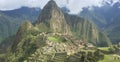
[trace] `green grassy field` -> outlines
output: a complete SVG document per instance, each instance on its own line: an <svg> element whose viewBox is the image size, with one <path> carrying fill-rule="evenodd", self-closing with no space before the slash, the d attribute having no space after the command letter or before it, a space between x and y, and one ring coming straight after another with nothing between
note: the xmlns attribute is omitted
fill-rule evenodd
<svg viewBox="0 0 120 62"><path fill-rule="evenodd" d="M119 59L112 55L105 55L104 60L100 60L99 62L120 62L120 57Z"/></svg>
<svg viewBox="0 0 120 62"><path fill-rule="evenodd" d="M109 51L109 47L99 47L98 49L105 51Z"/></svg>
<svg viewBox="0 0 120 62"><path fill-rule="evenodd" d="M57 42L61 42L63 40L59 37L55 36L49 36L48 39L50 41Z"/></svg>
<svg viewBox="0 0 120 62"><path fill-rule="evenodd" d="M120 58L115 56L113 55L115 54L105 54L104 57L104 59L99 61L100 62L120 62ZM109 53L109 48L111 47L100 47L97 49L99 49L103 51L108 51Z"/></svg>

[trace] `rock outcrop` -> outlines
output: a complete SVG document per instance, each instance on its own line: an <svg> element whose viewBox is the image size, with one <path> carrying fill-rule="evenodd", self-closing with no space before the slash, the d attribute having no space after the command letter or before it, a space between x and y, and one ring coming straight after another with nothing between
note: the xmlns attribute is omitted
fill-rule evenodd
<svg viewBox="0 0 120 62"><path fill-rule="evenodd" d="M70 28L65 20L64 14L63 13L60 8L59 8L55 2L55 1L52 0L47 3L49 4L46 4L46 5L42 11L40 15L36 24L38 25L42 25L42 24L46 26L47 28L48 26L48 31L58 33L70 34L71 33Z"/></svg>

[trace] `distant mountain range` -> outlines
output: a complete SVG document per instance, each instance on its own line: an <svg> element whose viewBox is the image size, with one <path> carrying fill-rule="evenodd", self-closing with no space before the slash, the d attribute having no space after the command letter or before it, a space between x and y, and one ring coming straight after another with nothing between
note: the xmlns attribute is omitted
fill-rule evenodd
<svg viewBox="0 0 120 62"><path fill-rule="evenodd" d="M36 21L38 16L38 14L39 14L41 9L37 8L33 8L23 7L18 9L7 11L0 11L0 42L6 38L10 36L11 36L15 35L18 29L21 24L22 23L26 20L28 20L32 22L32 23Z"/></svg>
<svg viewBox="0 0 120 62"><path fill-rule="evenodd" d="M110 2L108 3L109 2L104 2L104 6L100 7L93 7L93 9L91 10L87 9L89 8L84 8L83 11L78 15L89 19L93 22L95 23L93 24L97 24L95 25L101 29L99 30L102 30L106 32L110 38L113 43L117 43L120 42L120 2L119 1L113 4L111 0L111 4Z"/></svg>

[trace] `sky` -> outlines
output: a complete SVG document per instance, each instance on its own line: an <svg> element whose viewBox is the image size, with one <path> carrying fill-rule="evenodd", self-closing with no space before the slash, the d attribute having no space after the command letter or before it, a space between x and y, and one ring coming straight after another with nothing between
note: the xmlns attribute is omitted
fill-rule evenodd
<svg viewBox="0 0 120 62"><path fill-rule="evenodd" d="M98 7L102 6L102 4L103 0L53 0L57 2L55 3L57 3L59 7L64 7L64 6L68 8L69 10L70 8L70 13L76 14L80 12L80 10L81 12L83 7L87 7L98 6ZM3 11L7 10L11 10L23 7L23 6L30 7L36 7L43 8L45 5L49 0L0 0L0 10L5 10ZM116 1L118 0L114 0L112 1Z"/></svg>

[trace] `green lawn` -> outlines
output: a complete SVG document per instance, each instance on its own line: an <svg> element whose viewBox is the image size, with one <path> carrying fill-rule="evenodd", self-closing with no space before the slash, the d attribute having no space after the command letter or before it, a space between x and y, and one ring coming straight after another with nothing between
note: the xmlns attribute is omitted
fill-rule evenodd
<svg viewBox="0 0 120 62"><path fill-rule="evenodd" d="M109 47L99 47L98 49L105 51L109 51Z"/></svg>
<svg viewBox="0 0 120 62"><path fill-rule="evenodd" d="M117 58L116 60L115 56L111 55L105 55L104 60L100 60L99 62L120 62L120 57L119 59Z"/></svg>
<svg viewBox="0 0 120 62"><path fill-rule="evenodd" d="M99 62L120 62L120 57L118 60L118 57L112 56L115 54L105 54L104 56L104 60L100 60ZM102 50L103 51L108 51L109 53L109 48L111 47L99 47L98 49Z"/></svg>
<svg viewBox="0 0 120 62"><path fill-rule="evenodd" d="M86 52L95 52L95 50L83 50L85 49L81 50L81 51Z"/></svg>
<svg viewBox="0 0 120 62"><path fill-rule="evenodd" d="M61 42L62 41L60 37L53 36L49 36L48 39L50 41L57 42Z"/></svg>

